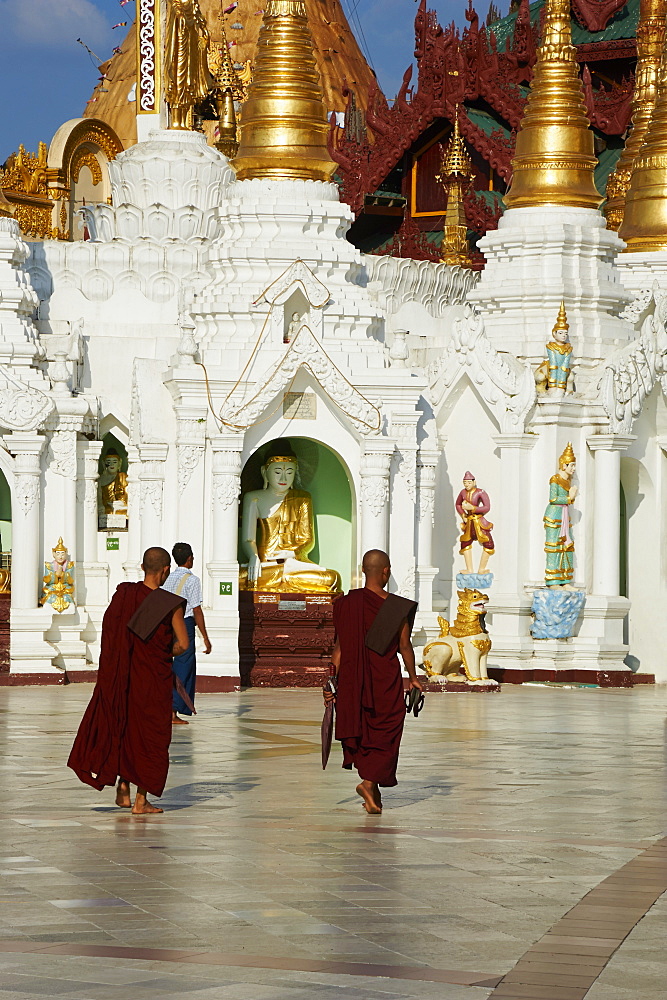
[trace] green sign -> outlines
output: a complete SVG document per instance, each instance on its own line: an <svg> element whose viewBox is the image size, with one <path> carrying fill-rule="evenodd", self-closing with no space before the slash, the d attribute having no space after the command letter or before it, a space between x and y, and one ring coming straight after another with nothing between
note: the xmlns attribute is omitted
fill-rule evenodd
<svg viewBox="0 0 667 1000"><path fill-rule="evenodd" d="M106 547L107 551L115 551L119 550L119 538L107 537L106 542Z"/></svg>
<svg viewBox="0 0 667 1000"><path fill-rule="evenodd" d="M220 582L219 587L219 591L220 595L225 596L231 596L233 592L233 586L232 582Z"/></svg>

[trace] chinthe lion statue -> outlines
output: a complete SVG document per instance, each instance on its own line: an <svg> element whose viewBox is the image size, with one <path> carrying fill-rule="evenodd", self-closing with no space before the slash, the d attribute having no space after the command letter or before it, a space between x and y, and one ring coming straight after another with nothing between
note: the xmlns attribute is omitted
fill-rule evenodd
<svg viewBox="0 0 667 1000"><path fill-rule="evenodd" d="M477 590L466 589L458 592L459 603L456 619L451 627L446 619L437 617L441 630L439 637L425 646L422 652L422 668L429 678L489 685L498 683L488 677L487 668L488 654L493 645L484 626L483 621L489 597ZM462 666L465 677L459 672Z"/></svg>

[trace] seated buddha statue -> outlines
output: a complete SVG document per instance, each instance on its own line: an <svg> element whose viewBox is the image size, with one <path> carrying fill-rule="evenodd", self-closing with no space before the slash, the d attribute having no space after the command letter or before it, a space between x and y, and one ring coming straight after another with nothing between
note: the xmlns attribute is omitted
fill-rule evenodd
<svg viewBox="0 0 667 1000"><path fill-rule="evenodd" d="M338 572L318 566L307 558L315 543L312 501L310 493L293 487L298 467L298 460L288 442L277 441L261 469L265 488L247 492L243 498L242 531L242 548L248 559L248 565L240 568L239 589L275 592L318 593L337 593L341 591L341 581Z"/></svg>

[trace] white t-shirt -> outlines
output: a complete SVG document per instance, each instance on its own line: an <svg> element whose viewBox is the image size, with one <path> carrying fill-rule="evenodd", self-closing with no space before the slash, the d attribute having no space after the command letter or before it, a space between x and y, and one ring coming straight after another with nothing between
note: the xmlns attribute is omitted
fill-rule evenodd
<svg viewBox="0 0 667 1000"><path fill-rule="evenodd" d="M193 616L193 610L202 605L203 599L201 583L198 577L185 567L177 567L169 576L163 585L163 589L183 597L188 602L183 617ZM187 577L179 587L184 576Z"/></svg>

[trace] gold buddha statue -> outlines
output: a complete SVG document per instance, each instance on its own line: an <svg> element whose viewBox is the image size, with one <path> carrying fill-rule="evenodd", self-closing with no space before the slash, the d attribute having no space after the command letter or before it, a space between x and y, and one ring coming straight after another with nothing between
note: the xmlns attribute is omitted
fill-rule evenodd
<svg viewBox="0 0 667 1000"><path fill-rule="evenodd" d="M122 471L122 458L114 448L110 448L106 453L103 460L104 470L99 478L98 510L100 515L118 515L127 516L128 495L127 490L128 479L127 474Z"/></svg>
<svg viewBox="0 0 667 1000"><path fill-rule="evenodd" d="M165 99L170 108L172 129L186 130L191 128L190 113L193 107L205 99L213 83L207 61L210 39L206 20L197 0L170 0L167 11L166 40L164 60L165 82Z"/></svg>
<svg viewBox="0 0 667 1000"><path fill-rule="evenodd" d="M307 557L315 542L312 499L308 492L293 487L298 467L298 461L288 441L276 441L261 468L264 485L262 490L249 491L243 496L242 547L248 558L248 565L240 567L239 586L242 590L297 593L340 593L341 581L338 573L312 563Z"/></svg>

